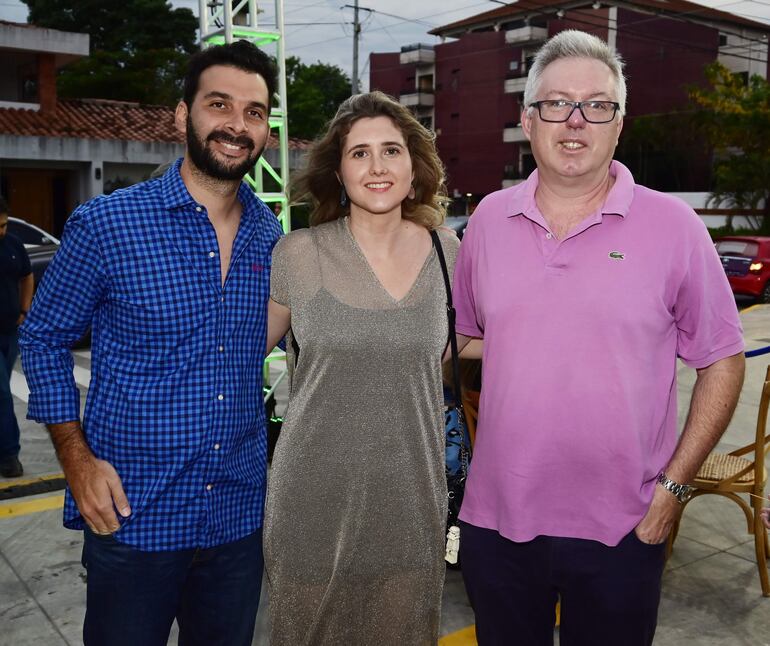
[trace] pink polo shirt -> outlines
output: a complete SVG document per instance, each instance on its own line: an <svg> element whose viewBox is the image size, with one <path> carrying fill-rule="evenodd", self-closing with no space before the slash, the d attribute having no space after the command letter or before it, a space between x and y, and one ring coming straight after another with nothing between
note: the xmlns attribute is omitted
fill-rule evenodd
<svg viewBox="0 0 770 646"><path fill-rule="evenodd" d="M538 181L537 170L521 185L491 194L480 203L466 229L455 269L454 288L458 333L484 339L482 389L476 443L460 519L474 525L494 529L512 541L527 541L539 535L593 539L613 547L638 524L650 505L657 474L667 465L677 442L677 356L694 369L741 352L744 346L736 306L716 251L701 220L683 201L635 184L629 169L614 160L609 168L616 180L601 211L587 218L563 241L552 235L533 198Z"/></svg>

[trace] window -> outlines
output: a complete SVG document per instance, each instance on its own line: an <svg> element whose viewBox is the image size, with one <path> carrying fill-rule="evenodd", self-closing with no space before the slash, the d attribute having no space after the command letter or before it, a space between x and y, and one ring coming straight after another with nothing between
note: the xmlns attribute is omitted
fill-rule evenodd
<svg viewBox="0 0 770 646"><path fill-rule="evenodd" d="M731 240L727 240L716 243L717 251L719 255L737 256L749 258L754 258L758 253L758 244L754 242L739 241Z"/></svg>

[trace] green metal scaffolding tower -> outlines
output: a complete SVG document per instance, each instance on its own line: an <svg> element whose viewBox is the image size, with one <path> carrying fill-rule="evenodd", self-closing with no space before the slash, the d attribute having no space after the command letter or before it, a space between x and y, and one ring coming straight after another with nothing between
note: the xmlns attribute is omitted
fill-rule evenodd
<svg viewBox="0 0 770 646"><path fill-rule="evenodd" d="M289 157L286 92L284 25L283 0L274 0L274 29L266 29L259 26L259 15L262 11L255 0L199 0L199 18L200 40L202 47L232 42L241 39L250 41L270 54L273 47L278 70L278 92L274 98L270 119L271 133L278 140L280 165L277 171L261 156L253 171L244 178L264 202L271 206L281 204L280 220L285 232L290 231L290 210L287 193L289 178ZM266 180L272 183L277 190L265 191Z"/></svg>
<svg viewBox="0 0 770 646"><path fill-rule="evenodd" d="M272 135L276 137L279 145L280 166L278 171L261 156L254 169L244 178L263 201L272 207L276 204L281 204L281 212L278 216L285 233L290 230L290 208L288 200L289 168L289 150L288 141L283 0L274 0L273 30L262 28L259 24L259 15L262 11L255 0L199 0L199 26L201 47L229 43L241 39L249 41L275 57L278 68L278 92L274 97L269 121ZM268 408L268 415L271 426L281 421L275 414L275 390L287 374L285 353L277 349L265 359L264 378L265 387L264 398ZM283 370L271 372L270 366L275 361L283 363ZM265 186L270 182L276 190L266 191Z"/></svg>

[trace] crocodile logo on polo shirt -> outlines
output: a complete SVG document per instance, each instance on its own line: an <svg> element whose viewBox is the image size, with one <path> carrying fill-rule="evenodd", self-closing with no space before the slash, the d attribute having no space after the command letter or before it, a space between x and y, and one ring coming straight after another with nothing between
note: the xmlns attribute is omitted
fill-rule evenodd
<svg viewBox="0 0 770 646"><path fill-rule="evenodd" d="M617 251L611 251L607 254L609 258L615 260L624 260L625 258L625 253Z"/></svg>

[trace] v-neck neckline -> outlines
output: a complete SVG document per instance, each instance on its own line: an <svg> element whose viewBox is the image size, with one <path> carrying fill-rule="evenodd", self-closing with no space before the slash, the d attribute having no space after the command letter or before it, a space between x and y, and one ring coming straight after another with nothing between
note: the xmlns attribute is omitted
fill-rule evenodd
<svg viewBox="0 0 770 646"><path fill-rule="evenodd" d="M362 249L355 238L350 228L349 221L349 215L341 218L341 225L350 241L355 251L359 256L363 262L368 272L381 291L388 297L393 304L400 305L411 296L425 271L434 253L434 248L432 244L430 249L424 260L422 265L412 284L405 294L398 300L384 285L374 270Z"/></svg>

